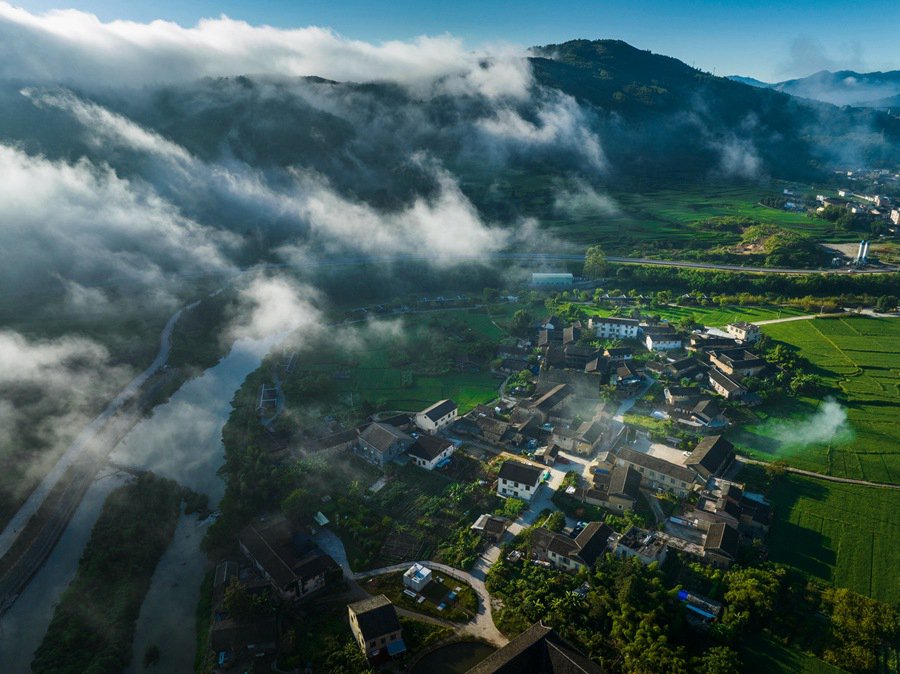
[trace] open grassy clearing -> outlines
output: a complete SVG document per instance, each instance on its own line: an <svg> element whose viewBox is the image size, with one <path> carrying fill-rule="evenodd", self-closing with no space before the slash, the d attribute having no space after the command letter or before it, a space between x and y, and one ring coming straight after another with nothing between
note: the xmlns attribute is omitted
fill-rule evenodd
<svg viewBox="0 0 900 674"><path fill-rule="evenodd" d="M404 316L396 331L388 330L382 336L361 326L336 327L334 340L309 349L297 350L297 363L290 373L281 373L288 407L304 407L313 393L317 405L326 404L333 414L361 421L363 402L378 410L420 410L440 399L452 398L459 404L461 414L497 397L500 379L490 371L489 361L493 357L494 346L507 332L500 326L509 319L515 305L499 305L489 314L485 309L465 309L417 313ZM361 348L347 349L341 341L343 335L352 340L361 337L367 341ZM286 361L286 354L279 357Z"/></svg>
<svg viewBox="0 0 900 674"><path fill-rule="evenodd" d="M839 476L894 483L900 481L900 353L900 320L885 318L849 317L790 322L765 326L764 330L770 337L798 348L801 355L813 364L812 373L821 376L847 413L847 424L826 440L819 431L827 421L814 415L826 408L821 400L804 398L778 403L753 412L750 425L734 433L734 438L743 449L760 458L782 458L799 467Z"/></svg>
<svg viewBox="0 0 900 674"><path fill-rule="evenodd" d="M895 516L900 508L900 491L828 482L789 474L777 482L770 493L776 518L767 541L771 560L789 565L807 574L885 602L900 602L900 586L897 582L897 569L900 564L900 520Z"/></svg>
<svg viewBox="0 0 900 674"><path fill-rule="evenodd" d="M791 646L785 646L764 633L752 639L745 641L741 650L742 671L751 674L761 673L772 674L840 674L845 671L801 650Z"/></svg>

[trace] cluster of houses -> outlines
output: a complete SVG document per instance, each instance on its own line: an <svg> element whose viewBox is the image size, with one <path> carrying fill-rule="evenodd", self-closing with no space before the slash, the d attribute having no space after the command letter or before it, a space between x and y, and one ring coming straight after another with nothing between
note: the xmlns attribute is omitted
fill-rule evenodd
<svg viewBox="0 0 900 674"><path fill-rule="evenodd" d="M313 451L324 452L350 450L358 456L382 469L390 463L400 460L409 461L426 470L433 470L447 464L455 449L455 445L438 433L453 423L458 419L458 406L453 400L444 399L415 414L399 414L376 421L368 422L357 427L322 437L314 442Z"/></svg>
<svg viewBox="0 0 900 674"><path fill-rule="evenodd" d="M591 465L591 483L568 486L566 494L579 502L601 507L615 513L633 510L642 490L668 491L682 497L698 493L697 505L668 522L664 533L635 528L619 535L598 522L587 525L575 538L538 528L532 543L533 558L561 569L571 570L592 565L599 555L609 552L621 557L636 557L646 564L664 561L667 549L673 548L717 566L727 567L735 560L742 540L765 536L771 516L770 508L762 497L744 493L743 487L723 479L735 459L734 446L722 436L706 436L689 452L677 453L683 460L675 461L622 444L598 456ZM547 474L539 465L511 459L502 463L497 482L497 495L531 501ZM492 540L499 540L508 525L505 519L484 514L471 528Z"/></svg>
<svg viewBox="0 0 900 674"><path fill-rule="evenodd" d="M226 597L228 588L235 585L252 597L271 597L279 601L298 601L316 594L343 578L343 571L335 561L315 544L308 529L293 527L283 516L272 516L255 520L243 529L238 539L242 560L223 560L216 565L213 581L210 640L216 667L223 670L247 664L276 654L278 632L275 616L270 613L256 617L231 615Z"/></svg>

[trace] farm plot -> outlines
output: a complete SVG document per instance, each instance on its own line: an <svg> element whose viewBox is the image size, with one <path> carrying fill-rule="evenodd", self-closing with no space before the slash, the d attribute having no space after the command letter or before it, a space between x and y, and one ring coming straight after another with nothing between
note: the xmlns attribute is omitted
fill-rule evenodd
<svg viewBox="0 0 900 674"><path fill-rule="evenodd" d="M900 521L896 516L900 503L900 491L846 484L840 484L791 475L777 482L771 493L776 518L768 538L771 559L794 567L803 572L840 587L844 587L886 602L900 601L900 587L897 583L897 569L900 564Z"/></svg>
<svg viewBox="0 0 900 674"><path fill-rule="evenodd" d="M758 421L734 436L741 448L761 458L783 458L800 467L833 475L891 483L900 482L900 361L900 320L883 318L853 317L790 322L765 326L764 331L772 338L797 348L800 354L812 364L812 373L821 377L832 390L839 406L826 407L820 399L800 398L757 413ZM827 415L826 410L840 410L839 414L846 414L846 424ZM835 433L829 436L822 429L831 423Z"/></svg>

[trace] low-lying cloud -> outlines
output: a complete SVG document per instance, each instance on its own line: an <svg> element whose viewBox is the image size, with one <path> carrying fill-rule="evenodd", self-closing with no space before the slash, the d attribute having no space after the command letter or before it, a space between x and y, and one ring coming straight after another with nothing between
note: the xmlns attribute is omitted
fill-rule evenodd
<svg viewBox="0 0 900 674"><path fill-rule="evenodd" d="M253 25L223 16L204 19L191 28L160 20L145 24L129 21L102 22L95 15L71 9L35 14L0 1L0 78L19 78L32 81L97 86L130 86L188 81L207 76L259 75L317 76L340 81L388 81L402 84L420 96L467 93L489 97L525 97L532 80L523 50L508 47L484 54L466 50L461 40L448 35L434 37L422 36L409 41L389 41L378 44L348 39L325 27L286 29Z"/></svg>

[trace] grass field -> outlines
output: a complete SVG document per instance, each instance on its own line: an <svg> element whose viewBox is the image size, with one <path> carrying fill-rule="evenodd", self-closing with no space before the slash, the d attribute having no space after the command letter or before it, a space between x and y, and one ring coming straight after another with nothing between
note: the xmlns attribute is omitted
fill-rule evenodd
<svg viewBox="0 0 900 674"><path fill-rule="evenodd" d="M828 421L820 416L826 408L821 400L806 398L779 402L776 407L756 411L757 423L734 433L734 440L746 451L761 458L783 458L800 467L832 475L892 483L900 482L900 320L885 318L849 317L790 322L765 326L764 330L770 337L798 348L801 355L813 364L813 372L824 379L847 416L847 424L838 426L833 438L823 438L822 426Z"/></svg>
<svg viewBox="0 0 900 674"><path fill-rule="evenodd" d="M391 363L392 338L374 341L352 355L353 363L348 365L346 352L318 350L301 356L303 370L321 372L333 378L332 385L337 400L344 404L358 405L362 399L369 401L381 410L419 410L443 398L452 398L460 406L460 414L464 414L477 405L496 398L501 382L485 363L476 371L451 367L449 372L434 375L423 373L418 365L398 366ZM478 338L495 344L507 333L499 326L514 309L514 305L500 305L495 315L471 309L464 309L414 314L404 317L404 330L408 338L414 334L416 327L430 320L437 320L448 327L439 329L437 333L443 341L445 331L452 332L467 328ZM290 403L290 379L285 384Z"/></svg>
<svg viewBox="0 0 900 674"><path fill-rule="evenodd" d="M646 185L631 191L611 190L598 192L609 199L604 209L598 204L591 206L591 199L581 200L555 175L540 175L532 171L505 170L478 177L478 170L469 166L466 173L476 178L463 183L464 189L489 211L508 214L509 203L516 203L520 209L538 217L543 227L562 239L577 243L602 243L609 251L620 253L658 249L707 249L738 242L739 234L703 226L704 221L722 217L745 218L776 225L821 239L836 241L859 239L856 234L834 231L834 225L824 220L808 218L804 213L789 212L760 205L760 200L767 196L779 196L784 185L736 185L709 183L686 183L674 188Z"/></svg>
<svg viewBox="0 0 900 674"><path fill-rule="evenodd" d="M786 646L763 634L745 641L740 652L743 666L742 671L748 674L841 674L844 670L829 664L816 657L791 646Z"/></svg>
<svg viewBox="0 0 900 674"><path fill-rule="evenodd" d="M731 305L727 306L684 306L673 306L655 307L644 311L649 314L657 314L664 319L675 322L687 317L691 317L700 324L712 327L723 327L729 323L739 321L746 321L751 322L769 320L793 316L802 315L803 311L794 307L774 305L768 306L744 306ZM612 314L611 310L603 309L590 305L579 305L591 316L608 316Z"/></svg>
<svg viewBox="0 0 900 674"><path fill-rule="evenodd" d="M900 602L900 586L897 582L897 570L900 565L900 519L895 515L900 509L900 490L894 490L828 482L789 474L776 483L770 494L776 517L767 540L771 560L789 565L807 574L886 602Z"/></svg>

